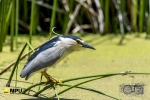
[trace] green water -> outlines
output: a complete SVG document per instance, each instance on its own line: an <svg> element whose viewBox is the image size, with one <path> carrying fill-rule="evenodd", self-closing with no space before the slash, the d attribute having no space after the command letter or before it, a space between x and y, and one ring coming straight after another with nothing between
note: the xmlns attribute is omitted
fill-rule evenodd
<svg viewBox="0 0 150 100"><path fill-rule="evenodd" d="M85 49L80 51L77 51L71 54L57 65L57 66L48 70L48 73L54 77L64 80L65 79L83 76L111 73L127 71L136 72L141 72L150 73L150 40L146 40L144 34L139 37L133 35L126 35L122 45L117 45L121 37L118 35L109 35L105 36L93 35L89 35L82 37L84 41L94 46L96 50ZM150 76L144 75L133 75L135 76L128 75L123 76L115 76L95 81L81 85L83 86L98 90L105 93L123 100L148 100L150 91L149 84L150 80ZM9 52L9 37L8 37L4 47L4 52L0 53L0 70L1 70L10 63L16 59L20 51L24 45L28 41L26 36L19 36L19 48L12 52ZM97 100L97 98L103 98L100 100L113 100L108 97L98 94L83 90L77 89L73 89L59 96L62 98L88 100L93 100L91 99ZM137 83L144 83L144 95L127 95L121 92L120 91L120 85L125 84L133 84ZM28 80L25 83L25 80L19 77L20 72L23 67L25 63L27 58L20 62L19 67L17 79L24 82L18 82L17 85L19 87L26 87L30 86L32 82L37 84L40 80L40 74L36 74ZM44 42L48 39L48 37L40 36L34 36L32 42L32 46L35 47ZM32 98L32 97L21 95L10 95L2 94L2 98L18 98L18 100L22 98ZM0 93L2 93L7 80L1 79L0 88L1 88ZM49 97L54 94L54 90L48 90L42 94ZM3 74L0 78L4 78L8 79L11 69ZM56 89L58 92L66 87L60 87L58 86ZM72 85L79 82L77 81L69 83ZM14 82L12 82L11 86L14 86ZM43 81L47 81L44 79L43 77ZM15 76L12 78L15 79ZM37 88L34 89L37 91Z"/></svg>

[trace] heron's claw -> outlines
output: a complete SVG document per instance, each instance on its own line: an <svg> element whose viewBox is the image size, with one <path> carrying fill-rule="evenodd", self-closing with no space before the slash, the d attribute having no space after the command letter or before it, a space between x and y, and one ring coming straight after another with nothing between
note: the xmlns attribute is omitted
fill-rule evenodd
<svg viewBox="0 0 150 100"><path fill-rule="evenodd" d="M51 83L55 85L53 85L54 87L58 84L56 83L63 83L61 81L57 79L52 77L52 76L49 75L47 78L47 82L46 80L45 84Z"/></svg>
<svg viewBox="0 0 150 100"><path fill-rule="evenodd" d="M45 83L46 84L50 83L55 84L52 86L56 86L58 82L59 83L63 83L59 80L54 78L45 72L47 71L45 70L41 72L42 74L43 75L44 75L47 80Z"/></svg>

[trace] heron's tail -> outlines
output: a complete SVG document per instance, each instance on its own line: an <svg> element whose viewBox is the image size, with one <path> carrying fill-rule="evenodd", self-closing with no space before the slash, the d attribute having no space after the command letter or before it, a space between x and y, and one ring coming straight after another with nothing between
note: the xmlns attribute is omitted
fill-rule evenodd
<svg viewBox="0 0 150 100"><path fill-rule="evenodd" d="M36 73L34 72L29 74L25 74L23 70L22 71L20 74L20 77L23 78L25 77L25 80L27 80Z"/></svg>
<svg viewBox="0 0 150 100"><path fill-rule="evenodd" d="M22 70L20 74L21 79L22 78L27 77L24 79L28 80L27 79L33 75L34 74L31 74L35 72L31 72L31 67L28 66L30 65L25 65L25 66Z"/></svg>
<svg viewBox="0 0 150 100"><path fill-rule="evenodd" d="M25 81L26 80L27 80L36 73L34 71L33 73L26 75Z"/></svg>

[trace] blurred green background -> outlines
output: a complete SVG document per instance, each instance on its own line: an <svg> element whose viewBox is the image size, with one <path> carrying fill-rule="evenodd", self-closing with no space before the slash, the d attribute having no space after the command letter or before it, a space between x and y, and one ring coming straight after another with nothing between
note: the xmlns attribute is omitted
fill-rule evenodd
<svg viewBox="0 0 150 100"><path fill-rule="evenodd" d="M28 34L30 44L32 40L32 35L51 35L53 27L58 27L54 30L57 32L64 35L78 33L85 34L90 33L94 35L97 34L105 35L106 34L120 34L123 36L120 41L121 44L125 34L130 33L130 34L136 32L136 36L142 32L146 32L147 39L150 32L150 0L0 0L0 52L4 51L3 50L3 45L5 42L7 36L10 35L10 50L13 51L17 46L18 35L23 34Z"/></svg>

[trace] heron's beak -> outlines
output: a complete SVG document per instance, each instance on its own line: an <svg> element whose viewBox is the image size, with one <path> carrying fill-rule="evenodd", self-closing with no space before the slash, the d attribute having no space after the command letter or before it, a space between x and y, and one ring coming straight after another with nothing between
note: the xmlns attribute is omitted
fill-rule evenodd
<svg viewBox="0 0 150 100"><path fill-rule="evenodd" d="M82 42L82 47L89 48L95 50L97 50L95 48L84 42Z"/></svg>

